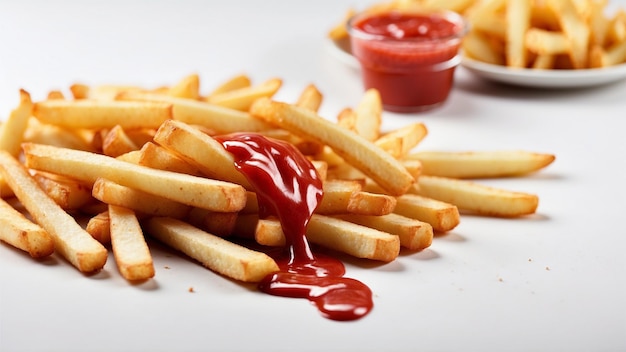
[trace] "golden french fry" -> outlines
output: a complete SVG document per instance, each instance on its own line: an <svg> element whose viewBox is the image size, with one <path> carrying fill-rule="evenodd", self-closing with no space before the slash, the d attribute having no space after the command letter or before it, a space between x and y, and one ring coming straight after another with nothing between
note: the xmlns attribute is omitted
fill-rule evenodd
<svg viewBox="0 0 626 352"><path fill-rule="evenodd" d="M51 235L54 240L55 251L59 253L81 272L90 273L101 270L107 259L107 249L94 239L77 223L75 219L58 206L38 185L28 172L28 170L6 151L0 151L0 172L17 197L37 223Z"/></svg>
<svg viewBox="0 0 626 352"><path fill-rule="evenodd" d="M176 201L185 204L222 212L238 211L244 207L246 199L245 189L240 185L183 174L155 169L122 161L102 155L86 152L35 144L24 144L25 158L28 167L38 170L64 175L92 184L99 178L104 178L121 185Z"/></svg>
<svg viewBox="0 0 626 352"><path fill-rule="evenodd" d="M394 213L425 222L430 224L435 232L448 232L455 228L460 222L460 217L458 209L455 205L445 202L433 199L426 196L414 194L407 194L397 197L397 202Z"/></svg>
<svg viewBox="0 0 626 352"><path fill-rule="evenodd" d="M137 281L150 279L155 275L155 271L151 254L143 234L139 221L132 210L112 205L109 205L110 233L111 245L116 263L119 271L124 278L130 281Z"/></svg>
<svg viewBox="0 0 626 352"><path fill-rule="evenodd" d="M102 148L103 154L109 156L113 157L117 157L128 152L138 150L139 148L128 136L120 125L117 125L110 129L103 140Z"/></svg>
<svg viewBox="0 0 626 352"><path fill-rule="evenodd" d="M375 140L375 144L383 149L388 151L391 155L397 159L403 158L406 155L422 141L426 136L428 132L426 126L422 123L412 123L387 133ZM387 149L388 144L392 148ZM394 148L393 146L399 146L398 148Z"/></svg>
<svg viewBox="0 0 626 352"><path fill-rule="evenodd" d="M538 55L534 60L532 66L533 69L550 69L554 68L555 64L555 59L556 59L555 55L546 54L544 55Z"/></svg>
<svg viewBox="0 0 626 352"><path fill-rule="evenodd" d="M351 8L346 11L341 21L331 28L331 29L328 33L329 38L333 40L338 40L343 39L348 37L347 27L346 25L349 19L356 14L356 10Z"/></svg>
<svg viewBox="0 0 626 352"><path fill-rule="evenodd" d="M198 99L200 96L199 88L200 84L200 77L196 74L193 74L186 76L182 79L175 85L169 88L168 94L174 97L190 99Z"/></svg>
<svg viewBox="0 0 626 352"><path fill-rule="evenodd" d="M78 83L70 85L70 90L75 100L77 100L88 99L90 95L90 87L84 84Z"/></svg>
<svg viewBox="0 0 626 352"><path fill-rule="evenodd" d="M198 176L201 174L199 170L173 153L159 145L149 142L144 144L139 154L138 164L152 168Z"/></svg>
<svg viewBox="0 0 626 352"><path fill-rule="evenodd" d="M85 185L71 178L57 175L53 175L45 173L38 172L33 175L33 177L50 198L54 200L63 210L76 210L93 201L93 197L91 195L91 189Z"/></svg>
<svg viewBox="0 0 626 352"><path fill-rule="evenodd" d="M33 104L29 93L24 90L20 90L20 102L17 108L13 110L8 118L0 127L0 150L8 151L11 155L16 156L21 152L21 144L24 139L24 134L28 126L28 123L32 113L33 108Z"/></svg>
<svg viewBox="0 0 626 352"><path fill-rule="evenodd" d="M380 128L382 121L382 102L379 91L375 89L367 89L355 109L355 132L370 141L374 141L380 137Z"/></svg>
<svg viewBox="0 0 626 352"><path fill-rule="evenodd" d="M361 191L354 194L350 199L347 208L347 213L365 215L373 215L380 216L388 214L394 210L397 201L394 197L385 194L381 194Z"/></svg>
<svg viewBox="0 0 626 352"><path fill-rule="evenodd" d="M27 219L23 214L14 208L8 203L0 198L0 240L26 252L33 258L40 258L48 256L54 252L54 240L43 228Z"/></svg>
<svg viewBox="0 0 626 352"><path fill-rule="evenodd" d="M184 222L169 218L151 218L145 222L146 231L149 235L196 260L211 270L228 277L245 282L258 282L266 276L279 270L278 266L274 260L265 254L249 249L203 231Z"/></svg>
<svg viewBox="0 0 626 352"><path fill-rule="evenodd" d="M569 53L573 66L578 69L587 68L590 34L589 28L578 12L572 0L548 0L547 3L557 16L562 30L568 41L569 45Z"/></svg>
<svg viewBox="0 0 626 352"><path fill-rule="evenodd" d="M251 112L254 116L277 125L299 135L329 146L346 161L370 177L392 195L400 195L405 193L415 181L401 163L367 140L321 117L311 110L265 99L258 99L251 108Z"/></svg>
<svg viewBox="0 0 626 352"><path fill-rule="evenodd" d="M85 128L89 129L110 128L119 125L124 129L141 128L156 128L165 121L172 118L172 108L171 104L155 102L106 101L100 100L48 100L35 103L33 109L33 115L42 122L68 128Z"/></svg>
<svg viewBox="0 0 626 352"><path fill-rule="evenodd" d="M357 192L361 191L362 187L360 183L355 181L341 180L331 180L323 183L323 196L321 201L315 211L321 214L341 214L346 213L351 200Z"/></svg>
<svg viewBox="0 0 626 352"><path fill-rule="evenodd" d="M569 42L563 33L534 28L531 28L527 30L525 37L525 42L527 49L539 55L554 55L567 53L569 49Z"/></svg>
<svg viewBox="0 0 626 352"><path fill-rule="evenodd" d="M456 205L459 209L472 212L477 214L498 217L517 217L535 213L538 203L538 198L536 195L520 192L515 192L483 185L474 182L442 177L430 176L421 176L419 180L420 188L420 195Z"/></svg>
<svg viewBox="0 0 626 352"><path fill-rule="evenodd" d="M107 210L99 213L89 219L86 226L86 231L95 239L99 242L105 245L109 244L111 240L110 231L110 221L108 209L107 205Z"/></svg>
<svg viewBox="0 0 626 352"><path fill-rule="evenodd" d="M378 216L351 214L337 215L338 218L364 226L372 228L398 236L401 246L414 251L418 251L427 248L432 244L433 236L433 229L430 224L393 213L384 215Z"/></svg>
<svg viewBox="0 0 626 352"><path fill-rule="evenodd" d="M527 66L527 55L525 43L525 35L530 25L530 0L507 0L506 19L507 26L506 29L506 62L508 66L518 68L523 68Z"/></svg>
<svg viewBox="0 0 626 352"><path fill-rule="evenodd" d="M207 97L208 99L212 96L234 90L251 86L251 80L247 75L243 74L239 74L230 78L222 83L213 90Z"/></svg>
<svg viewBox="0 0 626 352"><path fill-rule="evenodd" d="M117 99L131 101L146 101L166 103L172 105L172 109L173 118L191 125L197 125L206 127L211 129L217 133L222 134L245 131L250 132L257 132L273 128L272 126L262 121L253 118L249 113L205 102L154 94L137 92L126 92L118 95Z"/></svg>
<svg viewBox="0 0 626 352"><path fill-rule="evenodd" d="M440 176L455 178L488 178L517 176L535 172L550 165L556 158L553 154L529 152L527 151L478 151L458 152L436 151L422 151L411 154L408 158L421 161L423 175Z"/></svg>
<svg viewBox="0 0 626 352"><path fill-rule="evenodd" d="M96 149L82 137L76 130L72 130L57 126L48 124L44 124L35 118L31 118L24 134L23 142L26 142L51 145L61 147L73 149L89 151L95 151Z"/></svg>
<svg viewBox="0 0 626 352"><path fill-rule="evenodd" d="M323 96L316 86L312 84L308 84L305 88L300 95L296 103L297 106L308 108L314 111L318 111L322 102Z"/></svg>
<svg viewBox="0 0 626 352"><path fill-rule="evenodd" d="M107 204L127 208L138 212L142 215L161 216L168 216L176 218L184 218L188 213L191 207L169 199L154 195L128 187L126 187L105 179L98 179L94 184L92 190L93 197Z"/></svg>
<svg viewBox="0 0 626 352"><path fill-rule="evenodd" d="M197 129L181 121L169 120L164 123L157 131L154 141L174 153L179 157L198 169L207 176L241 185L250 191L252 188L250 184L243 174L236 169L233 156L226 150L221 143Z"/></svg>
<svg viewBox="0 0 626 352"><path fill-rule="evenodd" d="M214 94L207 98L207 102L241 111L247 111L253 102L260 97L272 97L279 89L282 85L282 79L274 78L255 86L245 87L218 94Z"/></svg>
<svg viewBox="0 0 626 352"><path fill-rule="evenodd" d="M228 213L211 211L199 208L193 208L189 213L186 219L189 223L205 231L220 237L225 237L231 235L234 231L238 213L232 212Z"/></svg>
<svg viewBox="0 0 626 352"><path fill-rule="evenodd" d="M65 99L65 97L63 93L61 91L57 90L53 90L49 92L48 93L46 99L49 100L61 99Z"/></svg>
<svg viewBox="0 0 626 352"><path fill-rule="evenodd" d="M363 226L337 218L314 214L311 219L306 232L306 237L310 242L357 257L388 262L393 260L398 256L400 248L400 241L398 237L372 228ZM274 219L264 219L259 222L261 228L257 227L256 240L261 244L278 246L286 242L278 220Z"/></svg>
<svg viewBox="0 0 626 352"><path fill-rule="evenodd" d="M496 49L494 41L489 38L482 33L477 31L472 31L467 34L463 41L462 45L464 53L469 57L482 62L499 65L506 65L505 56L501 48Z"/></svg>

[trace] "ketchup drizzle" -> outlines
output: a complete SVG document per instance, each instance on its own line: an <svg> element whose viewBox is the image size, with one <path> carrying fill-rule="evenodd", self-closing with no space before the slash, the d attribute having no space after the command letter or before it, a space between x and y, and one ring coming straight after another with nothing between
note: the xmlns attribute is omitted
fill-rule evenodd
<svg viewBox="0 0 626 352"><path fill-rule="evenodd" d="M344 277L345 268L342 262L329 256L313 254L305 236L306 228L315 209L323 196L322 183L312 163L291 144L252 133L236 133L215 137L234 158L236 168L243 173L255 190L259 204L259 214L261 218L278 216L287 244L284 252L274 257L281 271L266 276L259 284L259 290L272 295L299 298L306 298L317 306L322 315L329 319L342 321L359 319L371 311L373 306L371 289L360 281Z"/></svg>

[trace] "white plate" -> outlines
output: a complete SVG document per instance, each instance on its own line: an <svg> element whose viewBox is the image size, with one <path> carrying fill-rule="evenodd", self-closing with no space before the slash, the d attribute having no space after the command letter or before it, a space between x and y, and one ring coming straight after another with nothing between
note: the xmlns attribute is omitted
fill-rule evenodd
<svg viewBox="0 0 626 352"><path fill-rule="evenodd" d="M591 87L616 82L626 78L626 63L605 68L573 70L545 70L523 69L514 69L502 66L485 63L470 59L465 57L462 61L462 66L476 75L491 81L521 86L550 89L577 88Z"/></svg>
<svg viewBox="0 0 626 352"><path fill-rule="evenodd" d="M626 63L605 68L577 70L549 70L515 69L481 62L464 57L461 64L465 68L477 76L491 81L519 86L550 89L578 88L591 87L615 82L626 79ZM355 57L350 53L348 40L332 40L328 39L327 46L329 51L333 57L352 68L359 69L359 64Z"/></svg>

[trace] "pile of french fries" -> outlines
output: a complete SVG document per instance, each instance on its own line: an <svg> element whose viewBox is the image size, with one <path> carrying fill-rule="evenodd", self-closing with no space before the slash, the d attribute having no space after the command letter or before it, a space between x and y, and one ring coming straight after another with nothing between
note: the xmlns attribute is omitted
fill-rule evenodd
<svg viewBox="0 0 626 352"><path fill-rule="evenodd" d="M33 102L28 91L20 91L20 103L0 126L0 239L37 259L57 253L83 273L95 273L104 267L111 249L120 274L129 281L146 280L156 275L148 239L159 241L186 255L219 274L246 282L256 282L278 269L274 260L255 246L283 246L286 239L276 218L260 218L254 189L235 168L233 158L213 136L237 132L252 132L290 142L312 161L324 183L324 196L306 231L309 242L360 258L389 262L397 258L402 247L415 252L431 246L434 234L451 231L459 224L461 212L500 217L517 217L535 213L539 201L536 195L492 188L467 179L518 176L538 171L553 162L554 155L521 151L471 152L466 153L414 151L427 134L426 126L416 121L394 131L381 131L382 110L379 92L369 89L356 105L339 111L336 122L317 115L324 96L313 84L305 87L296 102L280 102L273 98L283 83L278 77L255 85L246 75L234 76L205 95L201 94L198 75L189 75L170 87L157 88L72 85L69 98L60 91L50 92L45 100Z"/></svg>
<svg viewBox="0 0 626 352"><path fill-rule="evenodd" d="M431 0L394 0L373 5L363 11L378 11L392 9L402 10L418 8L452 10L465 16L470 24L470 30L463 42L463 53L466 57L487 63L516 68L555 69L582 69L608 67L626 62L626 10L620 9L611 14L608 10L609 0L457 0L453 1ZM356 11L350 8L342 21L330 30L329 37L338 41L345 40L348 35L345 23Z"/></svg>

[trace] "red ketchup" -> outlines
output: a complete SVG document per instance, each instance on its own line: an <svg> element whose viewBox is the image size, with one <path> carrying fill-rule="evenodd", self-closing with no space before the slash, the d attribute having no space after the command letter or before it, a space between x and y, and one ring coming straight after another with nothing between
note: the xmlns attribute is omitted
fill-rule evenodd
<svg viewBox="0 0 626 352"><path fill-rule="evenodd" d="M252 133L237 133L215 138L234 156L236 168L246 176L256 192L259 204L259 214L261 218L277 216L280 220L287 244L285 252L275 258L281 270L268 276L259 283L260 290L269 294L288 297L306 298L315 304L323 315L330 319L343 321L361 318L373 308L372 291L364 284L356 280L343 277L345 268L342 262L329 256L314 255L305 236L307 225L323 194L322 183L312 163L291 144Z"/></svg>
<svg viewBox="0 0 626 352"><path fill-rule="evenodd" d="M402 112L422 111L441 105L448 97L453 81L454 70L460 61L459 50L462 38L467 29L464 20L458 14L451 12L417 13L392 11L380 13L358 15L351 19L348 25L351 41L351 51L361 64L364 85L366 89L375 88L379 91L385 109L389 111Z"/></svg>

